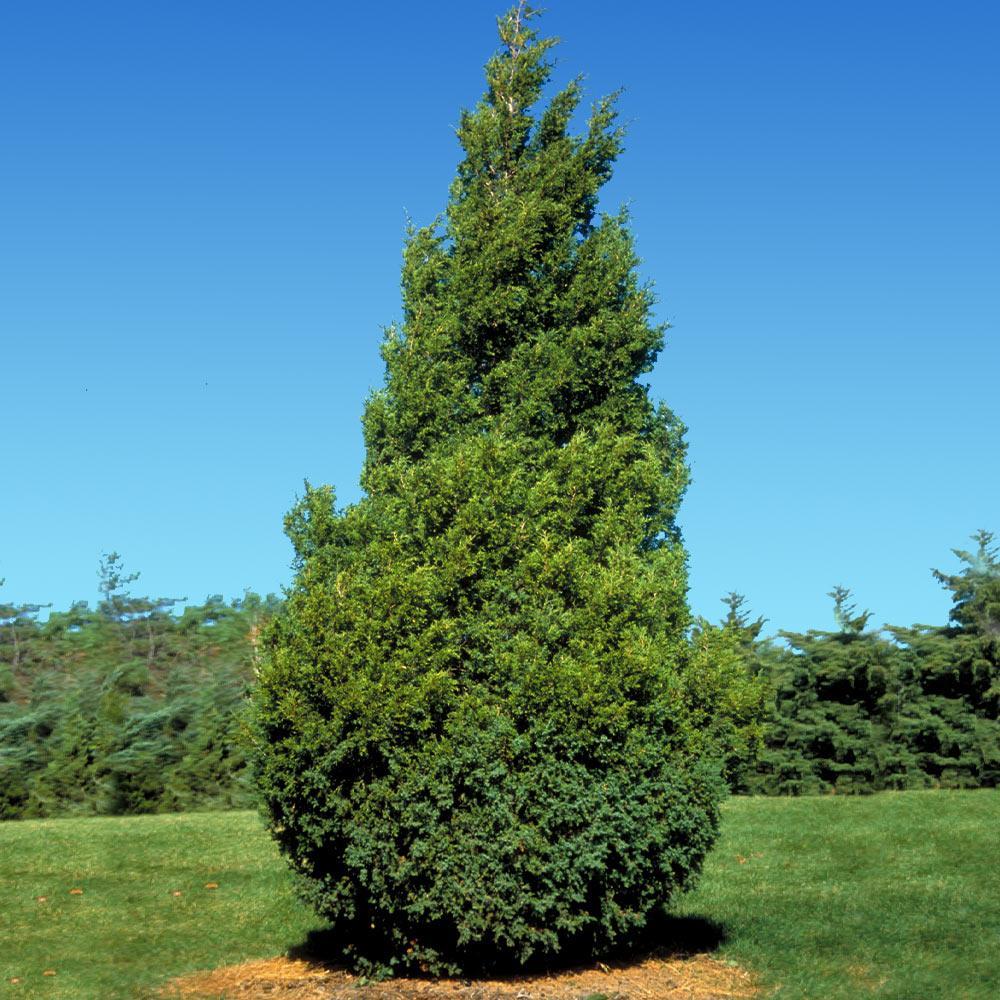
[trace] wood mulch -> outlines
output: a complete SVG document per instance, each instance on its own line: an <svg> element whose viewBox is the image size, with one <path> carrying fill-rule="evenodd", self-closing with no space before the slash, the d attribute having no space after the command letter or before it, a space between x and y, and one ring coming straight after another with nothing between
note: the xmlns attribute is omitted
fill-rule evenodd
<svg viewBox="0 0 1000 1000"><path fill-rule="evenodd" d="M359 985L357 977L338 969L298 959L278 958L249 962L185 976L169 982L161 996L189 1000L208 997L236 1000L403 1000L744 1000L760 995L753 979L746 971L703 954L646 958L629 964L600 965L593 968L494 980L402 979Z"/></svg>

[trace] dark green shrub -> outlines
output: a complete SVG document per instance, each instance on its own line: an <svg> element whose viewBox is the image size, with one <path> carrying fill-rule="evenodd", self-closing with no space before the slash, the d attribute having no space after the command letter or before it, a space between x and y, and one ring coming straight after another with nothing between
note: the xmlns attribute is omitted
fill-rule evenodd
<svg viewBox="0 0 1000 1000"><path fill-rule="evenodd" d="M476 109L462 115L459 134L464 153L443 226L411 231L403 263L404 323L385 336L386 384L366 405L364 499L339 511L330 487L310 488L285 521L299 568L284 611L263 635L253 717L254 766L276 839L302 878L303 889L357 968L382 972L412 966L439 972L605 952L636 939L652 913L692 882L715 836L727 739L745 736L746 697L731 694L747 677L735 652L721 666L689 645L685 555L674 519L687 479L681 425L665 407L654 407L638 378L652 367L664 330L651 322L652 294L636 278L636 258L624 215L596 217L596 200L622 145L611 102L597 103L583 137L567 132L581 89L573 82L535 117L530 113L549 75L549 41L537 41L522 7L500 21L503 49L487 64L488 93Z"/></svg>

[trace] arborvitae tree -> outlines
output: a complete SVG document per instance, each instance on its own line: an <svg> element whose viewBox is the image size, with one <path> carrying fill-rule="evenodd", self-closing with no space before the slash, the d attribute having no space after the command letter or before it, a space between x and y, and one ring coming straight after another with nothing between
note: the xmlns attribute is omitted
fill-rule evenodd
<svg viewBox="0 0 1000 1000"><path fill-rule="evenodd" d="M364 499L339 511L330 487L310 488L285 522L299 568L283 615L265 635L255 702L255 766L275 837L299 873L308 899L332 922L349 958L362 969L420 966L440 971L602 952L634 938L674 891L690 886L716 834L721 764L728 752L713 717L726 709L706 700L699 670L714 666L690 655L685 555L675 518L688 479L680 423L666 407L653 405L640 379L653 366L665 331L651 319L652 293L639 279L627 216L597 214L598 195L623 145L611 99L596 103L582 136L569 131L582 91L575 80L537 111L554 40L537 38L525 5L499 20L502 49L486 64L487 91L477 108L462 114L458 134L464 154L442 224L410 231L403 260L403 322L385 338L386 384L365 407Z"/></svg>

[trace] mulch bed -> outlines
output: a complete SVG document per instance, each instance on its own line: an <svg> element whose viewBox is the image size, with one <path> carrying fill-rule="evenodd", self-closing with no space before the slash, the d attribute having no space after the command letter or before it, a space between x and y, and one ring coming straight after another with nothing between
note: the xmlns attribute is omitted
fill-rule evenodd
<svg viewBox="0 0 1000 1000"><path fill-rule="evenodd" d="M280 1000L742 1000L759 996L752 977L744 970L704 954L653 956L632 963L496 980L402 979L359 985L356 977L342 970L298 959L278 958L249 962L185 976L171 981L163 991L163 997L190 1000L206 997L258 1000L273 998Z"/></svg>

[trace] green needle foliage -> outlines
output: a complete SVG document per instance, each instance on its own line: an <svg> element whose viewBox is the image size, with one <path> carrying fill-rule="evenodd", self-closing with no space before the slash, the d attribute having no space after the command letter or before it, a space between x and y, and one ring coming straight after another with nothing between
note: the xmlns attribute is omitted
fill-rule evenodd
<svg viewBox="0 0 1000 1000"><path fill-rule="evenodd" d="M885 744L888 726L887 696L891 692L896 651L892 644L866 628L871 612L856 614L847 589L837 586L831 593L838 630L831 632L811 630L804 634L781 633L790 642L791 652L773 661L771 677L775 697L772 716L768 721L766 744L757 763L758 773L748 780L749 790L775 794L796 794L835 791L845 793L875 790L882 778L879 749Z"/></svg>
<svg viewBox="0 0 1000 1000"><path fill-rule="evenodd" d="M44 624L36 618L41 606L0 603L0 819L245 807L253 801L240 728L247 687L252 681L252 631L277 603L250 593L227 605L217 596L178 615L170 613L174 600L131 596L127 588L139 575L122 573L120 557L113 553L101 562L101 601L96 611L79 601L68 612L53 612Z"/></svg>
<svg viewBox="0 0 1000 1000"><path fill-rule="evenodd" d="M299 569L284 612L265 633L255 694L256 770L275 836L355 967L380 974L410 966L441 972L598 954L633 939L674 892L691 885L716 835L726 741L744 722L716 725L716 716L745 709L729 688L750 682L738 655L718 660L690 653L685 557L674 517L688 480L681 425L666 407L653 405L638 379L652 368L665 331L651 320L652 294L639 278L626 214L597 216L598 194L623 146L612 100L598 101L581 136L569 131L582 94L576 80L535 111L550 73L551 39L539 40L524 4L498 21L502 46L486 66L486 96L461 118L458 134L464 154L442 222L409 232L402 270L404 322L385 337L386 384L366 404L364 499L339 511L331 488L310 488L285 521Z"/></svg>
<svg viewBox="0 0 1000 1000"><path fill-rule="evenodd" d="M995 787L1000 781L1000 562L991 532L981 531L974 535L977 551L953 550L965 566L955 575L934 571L935 578L951 592L953 603L948 626L885 627L892 640L866 627L871 614L855 615L844 587L833 590L838 631L809 630L806 634L781 633L792 649L755 648L773 700L758 761L736 772L735 788L768 794L797 794L821 792L870 792L882 789Z"/></svg>
<svg viewBox="0 0 1000 1000"><path fill-rule="evenodd" d="M910 771L927 775L932 783L949 787L996 786L1000 781L1000 564L1000 557L991 533L982 530L973 535L977 551L952 550L965 566L957 575L934 570L935 578L951 593L953 603L948 626L916 625L908 629L890 628L893 637L902 647L898 707L899 720L894 742Z"/></svg>

